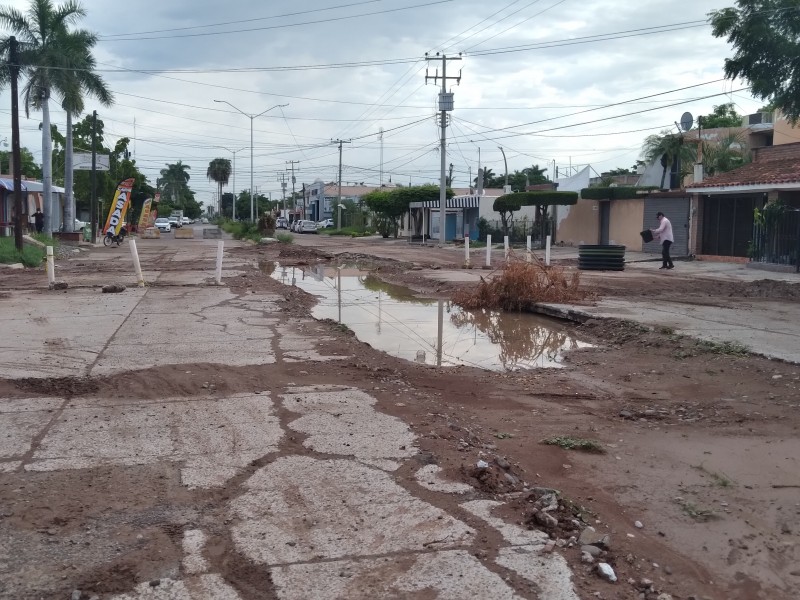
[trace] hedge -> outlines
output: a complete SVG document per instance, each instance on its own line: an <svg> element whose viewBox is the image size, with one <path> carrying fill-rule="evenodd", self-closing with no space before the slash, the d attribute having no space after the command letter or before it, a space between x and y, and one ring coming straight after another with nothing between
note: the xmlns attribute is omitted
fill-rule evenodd
<svg viewBox="0 0 800 600"><path fill-rule="evenodd" d="M508 201L520 204L522 206L568 205L576 204L578 199L578 194L574 192L542 191L533 191L529 192L520 192L499 197L498 200L508 199Z"/></svg>
<svg viewBox="0 0 800 600"><path fill-rule="evenodd" d="M656 189L652 187L593 187L591 188L585 188L581 190L580 195L582 199L601 200L618 200L642 198L648 193Z"/></svg>

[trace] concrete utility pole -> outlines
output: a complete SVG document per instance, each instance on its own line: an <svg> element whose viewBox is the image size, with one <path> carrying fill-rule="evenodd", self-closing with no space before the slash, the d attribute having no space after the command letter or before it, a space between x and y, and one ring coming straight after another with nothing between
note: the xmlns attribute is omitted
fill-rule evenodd
<svg viewBox="0 0 800 600"><path fill-rule="evenodd" d="M455 80L459 84L461 79L461 73L456 77L446 77L447 61L462 60L461 56L448 58L446 55L437 53L435 57L429 57L426 52L426 61L442 61L442 74L440 78L437 68L435 76L429 76L426 68L425 82L432 78L436 84L441 77L442 87L439 97L439 105L441 124L441 139L440 156L441 160L440 175L440 200L439 247L444 246L445 236L446 194L447 187L446 174L447 163L446 158L446 139L447 113L453 111L453 94L447 92L447 79Z"/></svg>
<svg viewBox="0 0 800 600"><path fill-rule="evenodd" d="M292 174L291 178L292 188L292 198L295 199L295 183L296 185L295 169L294 165L299 163L299 161L286 161L286 164L290 164L291 168L285 170L289 171L290 170ZM305 219L305 197L303 200L303 209L302 218Z"/></svg>
<svg viewBox="0 0 800 600"><path fill-rule="evenodd" d="M504 194L508 194L512 191L509 189L508 178L508 168L506 156L503 147L499 147L504 159L505 169L505 175Z"/></svg>
<svg viewBox="0 0 800 600"><path fill-rule="evenodd" d="M286 180L286 176L285 172L279 172L277 175L277 181L280 182L282 191L283 213L284 218L288 218L286 211L286 191L287 185Z"/></svg>
<svg viewBox="0 0 800 600"><path fill-rule="evenodd" d="M383 187L383 175L384 153L384 146L383 142L384 138L384 132L382 127L379 131L380 149L380 168L379 187Z"/></svg>
<svg viewBox="0 0 800 600"><path fill-rule="evenodd" d="M97 112L93 110L92 121L92 149L91 188L91 202L90 213L92 221L91 226L92 244L96 243L97 239L98 223L98 211L96 191L96 144Z"/></svg>
<svg viewBox="0 0 800 600"><path fill-rule="evenodd" d="M336 140L332 140L332 143L338 144L339 150L339 157L338 180L338 188L337 203L337 207L341 207L341 199L342 177L342 144L347 143L351 143L351 140L343 140L340 139ZM339 217L338 229L341 229L341 217ZM341 215L341 210L339 210L339 215Z"/></svg>
<svg viewBox="0 0 800 600"><path fill-rule="evenodd" d="M15 246L18 252L23 252L23 205L21 191L21 171L18 90L19 61L18 56L18 43L13 35L9 39L10 46L9 51L9 62L11 97L12 158L13 168L9 169L13 178L14 192L15 227Z"/></svg>

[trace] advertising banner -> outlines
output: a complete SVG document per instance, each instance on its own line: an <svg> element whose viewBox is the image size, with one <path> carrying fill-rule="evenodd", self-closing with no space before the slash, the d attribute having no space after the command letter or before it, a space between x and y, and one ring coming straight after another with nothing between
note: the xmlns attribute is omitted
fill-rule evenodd
<svg viewBox="0 0 800 600"><path fill-rule="evenodd" d="M155 227L155 221L158 215L158 207L161 196L161 192L157 192L154 198L151 206L150 215L150 221L147 227Z"/></svg>
<svg viewBox="0 0 800 600"><path fill-rule="evenodd" d="M105 237L110 231L114 236L118 234L120 229L125 222L125 216L130 204L130 199L132 188L135 180L131 178L123 181L119 184L114 196L105 225L102 232Z"/></svg>
<svg viewBox="0 0 800 600"><path fill-rule="evenodd" d="M138 224L138 230L143 231L150 226L150 216L152 200L147 198L143 205Z"/></svg>

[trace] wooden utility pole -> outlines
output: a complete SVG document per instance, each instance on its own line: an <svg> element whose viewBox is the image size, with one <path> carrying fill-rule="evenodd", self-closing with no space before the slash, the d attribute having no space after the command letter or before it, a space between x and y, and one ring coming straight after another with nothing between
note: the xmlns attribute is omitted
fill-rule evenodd
<svg viewBox="0 0 800 600"><path fill-rule="evenodd" d="M9 40L10 44L9 53L9 61L11 96L12 154L15 221L15 248L21 253L23 249L23 208L21 188L21 172L18 95L19 59L18 43L13 35Z"/></svg>

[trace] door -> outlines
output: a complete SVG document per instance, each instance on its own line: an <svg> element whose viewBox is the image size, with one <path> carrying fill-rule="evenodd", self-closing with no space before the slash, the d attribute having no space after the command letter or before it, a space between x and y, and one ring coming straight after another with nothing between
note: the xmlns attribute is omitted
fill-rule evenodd
<svg viewBox="0 0 800 600"><path fill-rule="evenodd" d="M610 201L601 201L599 204L600 234L599 239L601 245L609 245L610 229Z"/></svg>
<svg viewBox="0 0 800 600"><path fill-rule="evenodd" d="M687 256L689 252L689 221L690 201L689 197L660 197L651 195L645 199L643 229L653 229L658 227L657 213L661 212L670 220L673 230L674 242L671 249L672 256ZM654 240L643 245L643 251L651 253L661 253L661 241Z"/></svg>
<svg viewBox="0 0 800 600"><path fill-rule="evenodd" d="M445 240L452 240L456 239L457 235L457 214L446 214L446 219Z"/></svg>

